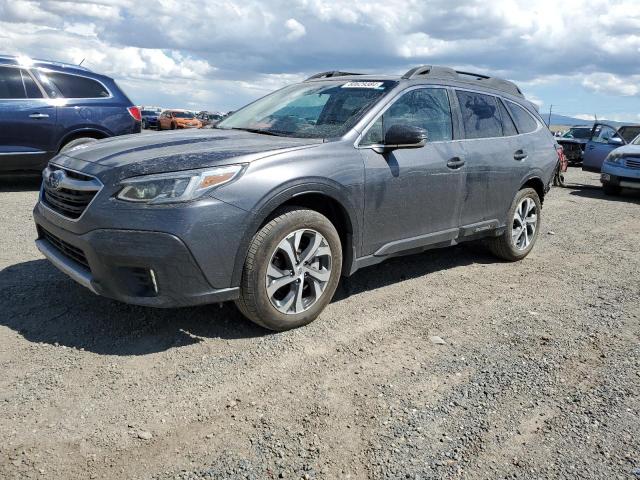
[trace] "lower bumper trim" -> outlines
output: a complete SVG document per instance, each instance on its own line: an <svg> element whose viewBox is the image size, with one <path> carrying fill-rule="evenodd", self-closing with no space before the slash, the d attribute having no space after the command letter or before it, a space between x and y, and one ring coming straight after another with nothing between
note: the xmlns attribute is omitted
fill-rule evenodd
<svg viewBox="0 0 640 480"><path fill-rule="evenodd" d="M48 243L46 240L38 239L35 243L40 252L55 266L78 283L91 291L95 294L99 294L92 285L92 279L91 274L82 267L66 257Z"/></svg>

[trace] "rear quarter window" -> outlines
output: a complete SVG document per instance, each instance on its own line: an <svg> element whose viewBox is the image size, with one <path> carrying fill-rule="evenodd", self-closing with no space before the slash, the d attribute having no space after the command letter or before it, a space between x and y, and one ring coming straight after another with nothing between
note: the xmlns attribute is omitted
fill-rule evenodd
<svg viewBox="0 0 640 480"><path fill-rule="evenodd" d="M506 101L507 105L514 119L519 132L520 134L533 132L537 129L538 125L535 119L522 107L511 101Z"/></svg>
<svg viewBox="0 0 640 480"><path fill-rule="evenodd" d="M64 98L105 98L110 96L108 90L99 82L92 79L75 75L53 72L48 72L46 75L47 79L53 84Z"/></svg>

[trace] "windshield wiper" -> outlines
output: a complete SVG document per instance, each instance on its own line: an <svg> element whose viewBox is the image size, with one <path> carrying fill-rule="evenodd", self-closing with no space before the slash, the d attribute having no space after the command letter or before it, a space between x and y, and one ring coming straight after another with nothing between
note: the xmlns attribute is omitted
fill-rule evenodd
<svg viewBox="0 0 640 480"><path fill-rule="evenodd" d="M229 128L232 130L237 130L244 131L252 133L267 135L274 136L287 136L282 134L267 130L258 129L246 128L234 127Z"/></svg>

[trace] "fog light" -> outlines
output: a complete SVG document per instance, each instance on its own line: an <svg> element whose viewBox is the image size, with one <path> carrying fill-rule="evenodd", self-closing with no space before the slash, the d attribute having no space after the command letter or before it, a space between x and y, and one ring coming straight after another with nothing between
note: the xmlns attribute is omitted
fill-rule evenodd
<svg viewBox="0 0 640 480"><path fill-rule="evenodd" d="M607 182L611 180L611 176L609 174L603 173L601 175L601 181L605 181Z"/></svg>

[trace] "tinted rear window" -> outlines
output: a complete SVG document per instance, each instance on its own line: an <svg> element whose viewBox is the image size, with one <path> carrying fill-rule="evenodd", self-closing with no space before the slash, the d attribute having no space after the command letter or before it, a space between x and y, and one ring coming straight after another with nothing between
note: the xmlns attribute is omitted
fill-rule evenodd
<svg viewBox="0 0 640 480"><path fill-rule="evenodd" d="M466 138L471 139L498 137L502 136L502 126L495 97L472 92L460 91L456 91L461 110L465 131Z"/></svg>
<svg viewBox="0 0 640 480"><path fill-rule="evenodd" d="M0 67L0 98L5 99L15 99L42 98L41 92L27 71L18 68Z"/></svg>
<svg viewBox="0 0 640 480"><path fill-rule="evenodd" d="M111 95L102 84L94 80L84 77L54 72L49 72L45 74L49 80L57 89L64 98L101 98L108 97Z"/></svg>
<svg viewBox="0 0 640 480"><path fill-rule="evenodd" d="M510 101L507 101L507 105L513 116L515 120L516 125L520 133L528 133L534 131L537 127L537 123L529 113L522 107Z"/></svg>
<svg viewBox="0 0 640 480"><path fill-rule="evenodd" d="M517 130L515 125L509 113L501 100L498 100L498 104L502 120L503 128L503 132L505 136L517 135Z"/></svg>

